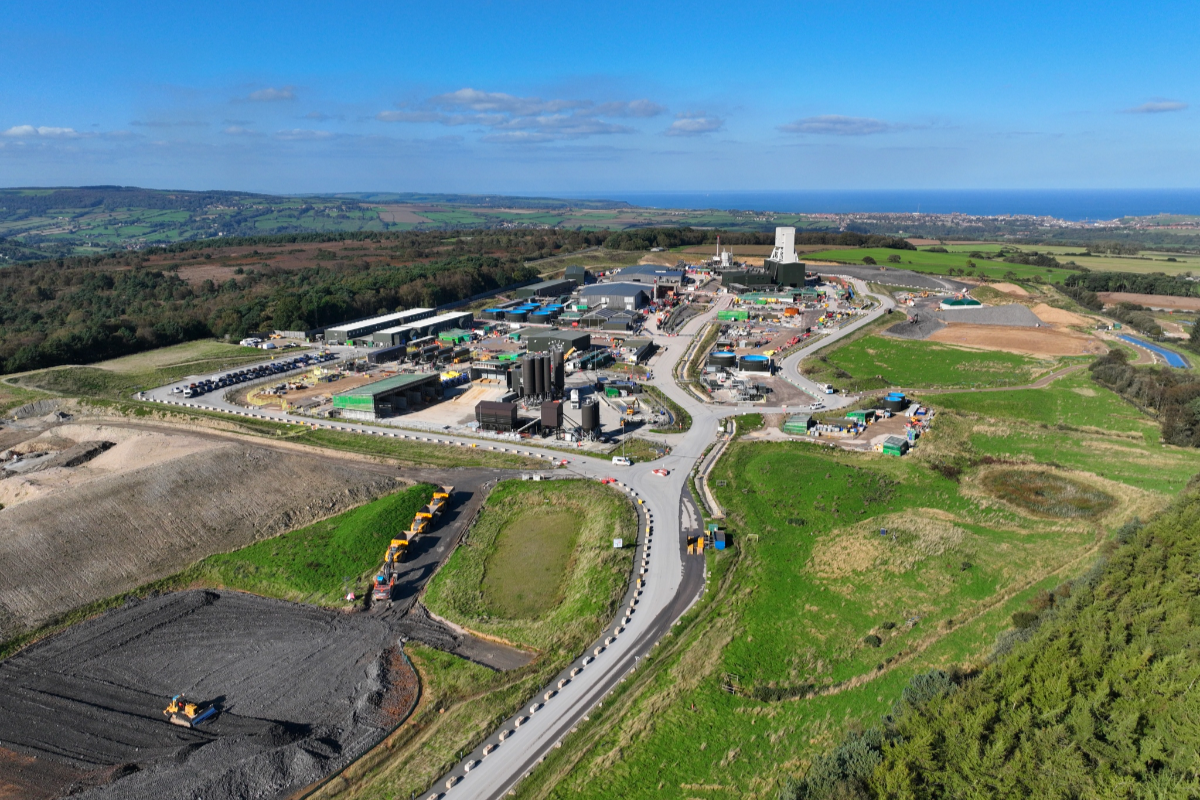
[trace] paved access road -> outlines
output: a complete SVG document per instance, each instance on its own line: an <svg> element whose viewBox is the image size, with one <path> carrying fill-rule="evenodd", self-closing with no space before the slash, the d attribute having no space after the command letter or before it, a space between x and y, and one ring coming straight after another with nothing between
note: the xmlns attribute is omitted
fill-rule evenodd
<svg viewBox="0 0 1200 800"><path fill-rule="evenodd" d="M219 393L185 401L170 393L170 386L145 393L156 401L283 422L298 422L347 431L466 447L473 446L523 454L555 462L568 458L565 469L587 479L614 478L638 503L642 519L634 569L643 586L631 585L619 616L593 646L478 748L435 785L432 795L455 799L501 798L625 676L699 596L704 584L704 558L685 554L686 537L703 519L687 491L687 476L716 434L719 421L725 417L747 412L778 413L782 408L716 406L703 402L674 382L673 371L698 332L732 301L726 294L708 311L690 320L676 336L653 336L661 351L655 359L653 384L692 415L693 425L686 433L662 437L672 442L672 453L654 462L619 468L601 459L569 455L520 442L498 442L453 435L420 433L360 423L321 423L276 412L248 412L225 401ZM797 365L802 358L847 336L887 312L895 304L886 296L872 295L863 281L855 281L860 295L873 297L881 305L783 360L783 375L833 408L847 404L851 399L824 395L815 384L799 375ZM670 471L664 478L653 473L656 468Z"/></svg>

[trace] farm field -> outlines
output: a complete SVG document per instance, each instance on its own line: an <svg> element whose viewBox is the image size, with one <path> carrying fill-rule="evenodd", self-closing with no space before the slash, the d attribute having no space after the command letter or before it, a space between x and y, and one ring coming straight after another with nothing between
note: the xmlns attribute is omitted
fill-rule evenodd
<svg viewBox="0 0 1200 800"><path fill-rule="evenodd" d="M952 481L916 455L903 459L829 452L801 444L738 441L720 461L710 482L726 512L734 549L708 554L711 579L705 599L624 690L518 788L518 797L628 796L775 798L784 779L803 772L810 759L840 740L846 728L875 722L897 700L909 679L935 666L977 663L1033 595L1087 569L1103 536L1136 514L1149 515L1167 502L1167 495L1088 475L1022 465L973 467ZM1015 501L1046 491L1055 499L1035 513L1023 510Z"/></svg>
<svg viewBox="0 0 1200 800"><path fill-rule="evenodd" d="M881 248L854 248L850 249L816 251L804 254L804 260L823 261L852 264L862 264L864 257L871 257L880 265L932 274L949 275L951 269L964 270L966 274L984 277L994 280L1030 280L1039 278L1047 282L1062 282L1072 271L1058 268L1006 263L984 259L973 259L976 265L973 269L967 265L970 250L955 252L941 253L920 249L916 251ZM888 256L899 256L900 263L887 262ZM980 248L973 248L981 252L988 252Z"/></svg>
<svg viewBox="0 0 1200 800"><path fill-rule="evenodd" d="M1062 358L1040 358L1004 352L987 352L946 344L898 339L877 334L855 340L823 355L805 360L801 366L803 373L815 381L831 383L841 391L862 391L895 387L918 389L953 388L979 388L1023 385L1072 362Z"/></svg>

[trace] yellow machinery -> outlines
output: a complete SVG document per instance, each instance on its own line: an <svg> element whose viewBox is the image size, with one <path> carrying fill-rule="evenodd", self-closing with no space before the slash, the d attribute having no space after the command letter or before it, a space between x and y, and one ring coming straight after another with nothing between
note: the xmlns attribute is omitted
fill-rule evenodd
<svg viewBox="0 0 1200 800"><path fill-rule="evenodd" d="M423 533L428 529L429 519L418 516L418 517L414 519L409 532L412 536L418 535Z"/></svg>
<svg viewBox="0 0 1200 800"><path fill-rule="evenodd" d="M169 704L163 711L171 724L192 728L216 714L216 707L211 705L203 709L199 704L183 701L183 694L176 694L171 700Z"/></svg>
<svg viewBox="0 0 1200 800"><path fill-rule="evenodd" d="M693 555L702 554L705 546L705 536L703 535L692 537L687 537L687 553Z"/></svg>

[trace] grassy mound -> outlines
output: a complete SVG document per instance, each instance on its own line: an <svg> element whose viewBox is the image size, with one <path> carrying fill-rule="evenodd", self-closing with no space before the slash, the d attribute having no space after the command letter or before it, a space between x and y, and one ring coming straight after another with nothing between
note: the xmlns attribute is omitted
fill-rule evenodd
<svg viewBox="0 0 1200 800"><path fill-rule="evenodd" d="M364 584L382 563L384 553L394 533L406 529L417 511L431 500L434 486L421 484L393 494L337 516L230 553L211 556L196 566L197 577L205 582L267 596L319 604L340 605L345 579L349 578L351 587Z"/></svg>
<svg viewBox="0 0 1200 800"><path fill-rule="evenodd" d="M632 561L632 549L613 550L613 537L633 541L637 534L637 517L627 498L592 481L572 480L547 482L504 481L494 489L484 509L465 540L430 583L425 602L432 611L470 628L536 649L581 648L587 635L608 622L625 588Z"/></svg>
<svg viewBox="0 0 1200 800"><path fill-rule="evenodd" d="M1114 497L1098 489L1060 475L1042 471L1017 469L1004 469L992 471L984 475L982 481L985 487L997 497L1039 515L1062 518L1095 517L1112 508L1116 501Z"/></svg>

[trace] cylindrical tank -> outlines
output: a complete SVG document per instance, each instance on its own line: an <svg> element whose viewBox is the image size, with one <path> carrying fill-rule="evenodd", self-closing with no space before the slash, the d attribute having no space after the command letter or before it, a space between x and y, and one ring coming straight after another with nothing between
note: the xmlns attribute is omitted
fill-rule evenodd
<svg viewBox="0 0 1200 800"><path fill-rule="evenodd" d="M537 311L529 314L529 322L536 324L550 324L552 317L550 313L546 311Z"/></svg>
<svg viewBox="0 0 1200 800"><path fill-rule="evenodd" d="M761 355L744 355L739 358L740 366L741 371L760 372L770 372L771 368L771 358Z"/></svg>
<svg viewBox="0 0 1200 800"><path fill-rule="evenodd" d="M534 377L536 390L534 393L538 395L544 395L546 390L545 383L545 373L544 356L539 355L533 357L534 363Z"/></svg>
<svg viewBox="0 0 1200 800"><path fill-rule="evenodd" d="M581 425L584 431L589 432L593 432L600 429L599 407L594 401L590 401L581 407Z"/></svg>
<svg viewBox="0 0 1200 800"><path fill-rule="evenodd" d="M552 351L553 369L553 388L555 393L560 395L564 392L565 386L565 367L563 357L563 352L559 350Z"/></svg>
<svg viewBox="0 0 1200 800"><path fill-rule="evenodd" d="M554 390L554 369L551 355L547 354L542 357L543 361L544 378L545 394L552 394Z"/></svg>
<svg viewBox="0 0 1200 800"><path fill-rule="evenodd" d="M519 310L509 310L505 312L504 320L511 322L526 322L528 317L527 312Z"/></svg>
<svg viewBox="0 0 1200 800"><path fill-rule="evenodd" d="M886 398L881 406L886 410L895 413L903 411L909 406L908 402L904 399L900 399Z"/></svg>
<svg viewBox="0 0 1200 800"><path fill-rule="evenodd" d="M531 357L527 357L521 361L521 378L522 382L520 396L528 396L534 394L535 390L534 363Z"/></svg>
<svg viewBox="0 0 1200 800"><path fill-rule="evenodd" d="M732 351L715 350L708 355L707 363L710 365L728 368L732 368L735 364L737 359L736 354Z"/></svg>

